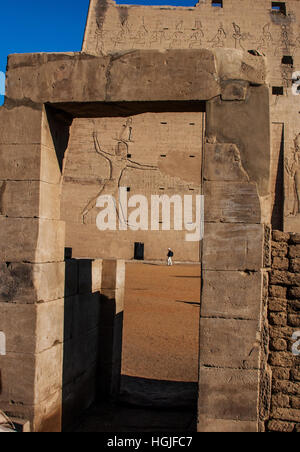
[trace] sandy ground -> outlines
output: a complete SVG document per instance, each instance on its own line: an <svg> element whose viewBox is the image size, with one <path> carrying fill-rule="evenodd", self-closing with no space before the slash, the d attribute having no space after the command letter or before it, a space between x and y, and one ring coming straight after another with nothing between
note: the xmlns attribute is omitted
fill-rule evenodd
<svg viewBox="0 0 300 452"><path fill-rule="evenodd" d="M198 371L198 352L200 293L200 265L178 265L170 267L140 263L128 263L127 268L123 344L123 359L121 389L120 396L114 405L96 404L90 408L74 431L79 432L185 432L183 433L196 432L197 408L197 389Z"/></svg>
<svg viewBox="0 0 300 452"><path fill-rule="evenodd" d="M160 380L194 382L198 381L199 325L200 295L200 265L175 265L171 267L141 263L129 263L126 267L126 286L124 320L122 364L122 374L125 375Z"/></svg>

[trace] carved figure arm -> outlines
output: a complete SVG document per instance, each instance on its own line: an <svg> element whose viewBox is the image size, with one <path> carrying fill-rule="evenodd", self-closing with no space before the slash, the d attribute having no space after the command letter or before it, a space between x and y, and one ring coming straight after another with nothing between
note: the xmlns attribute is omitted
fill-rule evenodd
<svg viewBox="0 0 300 452"><path fill-rule="evenodd" d="M150 165L142 164L140 164L131 160L128 159L129 164L127 164L127 167L136 169L143 170L158 171L158 167Z"/></svg>
<svg viewBox="0 0 300 452"><path fill-rule="evenodd" d="M100 143L99 145L98 135L95 131L93 134L94 143L96 151L99 155L101 155L105 157L105 155L109 156L113 156L113 154L105 151L101 148Z"/></svg>

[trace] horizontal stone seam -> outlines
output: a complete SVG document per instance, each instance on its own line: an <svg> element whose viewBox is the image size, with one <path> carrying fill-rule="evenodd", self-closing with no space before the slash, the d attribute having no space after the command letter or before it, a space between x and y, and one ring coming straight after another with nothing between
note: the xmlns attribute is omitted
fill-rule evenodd
<svg viewBox="0 0 300 452"><path fill-rule="evenodd" d="M56 218L44 218L37 216L31 216L27 217L17 216L0 215L0 218L8 219L12 218L13 219L17 219L34 220L49 221L54 222L58 222L65 223L64 221L59 218L55 219Z"/></svg>
<svg viewBox="0 0 300 452"><path fill-rule="evenodd" d="M207 416L207 419L217 421L231 421L239 423L250 422L257 422L257 419L255 418L246 420L246 419L241 420L241 419L226 418L216 417Z"/></svg>
<svg viewBox="0 0 300 452"><path fill-rule="evenodd" d="M1 145L10 146L29 146L31 145L38 146L42 145L41 141L37 142L21 142L23 143L17 142L4 142L0 141L0 147ZM51 149L50 147L49 149Z"/></svg>
<svg viewBox="0 0 300 452"><path fill-rule="evenodd" d="M72 297L77 295L77 292L76 294L65 297L63 296L59 298L50 299L45 301L46 300L36 300L31 302L25 301L21 301L20 299L16 299L11 301L1 301L0 299L0 306L1 304L21 305L29 305L27 306L40 305L50 303L52 303L56 301L60 301L68 298L72 298Z"/></svg>
<svg viewBox="0 0 300 452"><path fill-rule="evenodd" d="M45 180L39 179L18 179L0 178L0 182L39 182L44 183L49 185L58 186L58 187L60 186L60 182L58 183L50 182Z"/></svg>
<svg viewBox="0 0 300 452"><path fill-rule="evenodd" d="M27 260L22 260L14 261L10 260L9 263L12 264L28 264L32 265L39 264L47 264L60 263L64 263L67 261L63 260L46 261L40 262L34 262ZM7 261L5 260L0 261L0 263L7 263ZM56 219L55 221L57 221Z"/></svg>
<svg viewBox="0 0 300 452"><path fill-rule="evenodd" d="M239 224L254 225L261 224L261 222L260 221L249 223L251 222L243 221L220 221L222 220L208 221L204 220L204 224ZM205 194L204 195L205 197Z"/></svg>
<svg viewBox="0 0 300 452"><path fill-rule="evenodd" d="M37 219L51 221L61 221L61 219L58 215L57 218L52 218L45 216L38 215L34 216L17 216L10 214L6 214L4 215L0 215L0 218L15 219L26 219L24 220L31 219Z"/></svg>
<svg viewBox="0 0 300 452"><path fill-rule="evenodd" d="M202 315L201 314L200 319L214 319L231 320L235 320L246 321L257 322L260 320L259 317L259 315L257 319L250 318L234 317L216 316L208 316Z"/></svg>
<svg viewBox="0 0 300 452"><path fill-rule="evenodd" d="M200 362L200 371L201 369L201 368L210 369L227 369L234 370L251 371L263 371L264 369L264 367L238 367L218 366L206 364L204 364Z"/></svg>

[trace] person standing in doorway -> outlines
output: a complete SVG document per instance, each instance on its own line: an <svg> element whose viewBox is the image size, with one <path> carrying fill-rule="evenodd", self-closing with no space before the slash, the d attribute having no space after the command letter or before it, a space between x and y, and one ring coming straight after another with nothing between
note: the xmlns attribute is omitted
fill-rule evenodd
<svg viewBox="0 0 300 452"><path fill-rule="evenodd" d="M168 257L167 264L168 266L172 266L173 264L172 257L173 259L174 254L172 250L170 249L172 248L168 248L168 252L167 257Z"/></svg>

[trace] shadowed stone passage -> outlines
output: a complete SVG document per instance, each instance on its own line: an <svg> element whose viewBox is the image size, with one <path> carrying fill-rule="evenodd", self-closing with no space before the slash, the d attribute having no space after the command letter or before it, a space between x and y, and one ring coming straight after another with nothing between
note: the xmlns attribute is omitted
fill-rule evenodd
<svg viewBox="0 0 300 452"><path fill-rule="evenodd" d="M79 422L74 431L79 432L184 432L189 433L196 432L197 404L197 393L198 387L197 383L176 382L152 380L132 377L122 376L121 385L121 390L119 399L114 405L102 404L96 405L91 408Z"/></svg>

